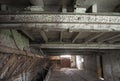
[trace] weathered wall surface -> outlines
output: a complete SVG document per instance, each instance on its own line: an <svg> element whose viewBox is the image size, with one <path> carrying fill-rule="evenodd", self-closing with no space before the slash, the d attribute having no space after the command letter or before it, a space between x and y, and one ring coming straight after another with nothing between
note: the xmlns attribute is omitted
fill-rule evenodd
<svg viewBox="0 0 120 81"><path fill-rule="evenodd" d="M88 56L84 56L84 69L88 72L92 74L90 75L97 76L97 66L96 55L86 55Z"/></svg>
<svg viewBox="0 0 120 81"><path fill-rule="evenodd" d="M16 48L22 50L25 48L29 47L29 40L18 32L14 30L0 30L0 45L8 46L9 47Z"/></svg>
<svg viewBox="0 0 120 81"><path fill-rule="evenodd" d="M119 4L120 4L120 1L118 0L114 0L114 3L113 0L108 0L110 1L104 0L96 0L97 2L98 12L113 12L114 8Z"/></svg>
<svg viewBox="0 0 120 81"><path fill-rule="evenodd" d="M116 50L117 51L106 52L105 56L104 54L103 57L103 68L105 81L120 81L120 51Z"/></svg>
<svg viewBox="0 0 120 81"><path fill-rule="evenodd" d="M75 56L71 56L71 67L74 68L76 67L76 57Z"/></svg>

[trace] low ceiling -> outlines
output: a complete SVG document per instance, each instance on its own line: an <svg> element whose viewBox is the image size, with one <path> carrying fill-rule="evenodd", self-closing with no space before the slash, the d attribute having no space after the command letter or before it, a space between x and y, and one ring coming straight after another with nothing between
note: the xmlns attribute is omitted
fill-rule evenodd
<svg viewBox="0 0 120 81"><path fill-rule="evenodd" d="M90 43L96 43L101 42L110 44L111 43L120 43L120 32L103 32L105 33L101 32L75 32L63 31L65 32L59 31L43 31L47 38L48 38L48 42L58 43L56 42L64 43L77 43L75 44L83 43L87 43L85 42ZM41 30L35 29L33 30L26 30L25 32L29 33L33 38L36 42L39 41L42 43L43 43L47 42L43 39L42 33L41 35ZM74 40L77 35L79 35L77 39L75 40ZM62 39L60 38L61 32L63 36L62 35ZM94 39L91 38L95 37ZM99 37L96 37L97 35ZM115 35L115 39L114 37Z"/></svg>
<svg viewBox="0 0 120 81"><path fill-rule="evenodd" d="M110 50L111 50L112 47L108 48L100 47L100 50L99 47L98 49L99 45L95 48L93 47L94 48L88 47L89 48L85 47L77 48L74 44L78 45L80 44L84 44L82 45L87 44L85 45L93 44L100 44L98 43L105 44L116 44L114 45L118 44L119 46L120 42L120 32L75 32L63 31L65 32L58 31L42 31L43 32L44 32L44 34L42 33L41 32L41 30L24 30L26 33L30 35L33 39L33 40L31 39L30 43L32 47L41 48L44 54L53 55L58 55L67 54L76 55L81 54L82 56L82 54L86 55L93 54L98 54L99 51L99 54L104 54L105 51ZM64 47L62 47L58 46L64 44L62 45L67 44L72 44L74 45L70 45L68 48ZM44 44L47 46L40 46L40 44ZM49 44L52 44L53 44L53 46L52 48L51 45L50 46L49 48ZM57 45L54 46L54 43L55 44Z"/></svg>
<svg viewBox="0 0 120 81"><path fill-rule="evenodd" d="M110 44L115 44L113 45L120 44L120 32L87 32L69 31L70 30L65 31L57 30L49 30L33 29L29 29L25 30L26 29L22 30L18 30L21 32L26 35L26 36L30 38L30 43L32 47L33 44L58 44L58 47L60 44L64 46L64 44L72 44L76 45L79 44L84 44L82 48L84 49L86 44L106 44L106 46ZM0 0L0 4L6 4L15 8L18 7L16 8L21 7L19 8L23 7L23 8L28 6L36 6L36 3L40 2L40 4L38 4L39 6L44 5L45 12L60 12L62 10L62 6L68 6L66 7L70 10L68 11L73 11L75 4L77 7L90 8L93 4L97 4L97 8L98 12L107 12L120 11L120 0L33 0L33 1L37 2L33 5L33 3L29 0ZM46 46L46 48L43 48L38 45L36 46L40 48L41 48L45 54L62 54L66 53L77 54L84 53L86 50L86 53L92 53L92 54L100 51L101 50L96 50L86 49L81 51L80 49L73 49L75 50L67 49L60 49L62 48L56 49L56 48L52 49L47 47L47 45ZM14 20L14 17L10 18ZM92 47L95 49L95 48L93 45ZM110 46L108 47L111 47L110 49L113 47ZM106 49L104 46L103 47ZM57 47L57 45L55 46ZM91 47L90 45L89 47ZM97 47L99 47L98 45ZM42 1L42 4L41 2ZM116 9L118 10L115 10ZM78 19L79 21L79 18ZM72 45L71 46L72 48Z"/></svg>

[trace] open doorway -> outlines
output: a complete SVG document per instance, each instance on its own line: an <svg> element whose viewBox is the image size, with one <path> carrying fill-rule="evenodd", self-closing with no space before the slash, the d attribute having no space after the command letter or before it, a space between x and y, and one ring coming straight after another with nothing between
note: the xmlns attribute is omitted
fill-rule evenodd
<svg viewBox="0 0 120 81"><path fill-rule="evenodd" d="M61 67L64 68L70 68L71 64L71 55L62 55L60 56L61 58Z"/></svg>
<svg viewBox="0 0 120 81"><path fill-rule="evenodd" d="M84 58L82 56L78 55L77 56L75 55L61 55L60 58L61 67L64 68L76 68L80 70L83 70L84 68Z"/></svg>

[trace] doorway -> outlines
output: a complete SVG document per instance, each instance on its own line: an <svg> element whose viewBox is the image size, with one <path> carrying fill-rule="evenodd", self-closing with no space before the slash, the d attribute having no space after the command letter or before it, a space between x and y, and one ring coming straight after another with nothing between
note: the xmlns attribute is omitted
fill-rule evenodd
<svg viewBox="0 0 120 81"><path fill-rule="evenodd" d="M64 68L70 68L71 66L71 59L70 61L71 57L70 55L62 55L61 58L61 67Z"/></svg>

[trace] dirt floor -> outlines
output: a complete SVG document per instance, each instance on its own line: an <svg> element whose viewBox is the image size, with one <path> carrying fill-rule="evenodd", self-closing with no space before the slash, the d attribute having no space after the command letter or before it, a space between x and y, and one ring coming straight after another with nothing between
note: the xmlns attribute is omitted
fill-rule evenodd
<svg viewBox="0 0 120 81"><path fill-rule="evenodd" d="M86 72L83 70L84 71L76 69L65 68L61 68L61 69L53 71L49 79L49 81L98 81L98 79L96 78L97 77L88 72Z"/></svg>

